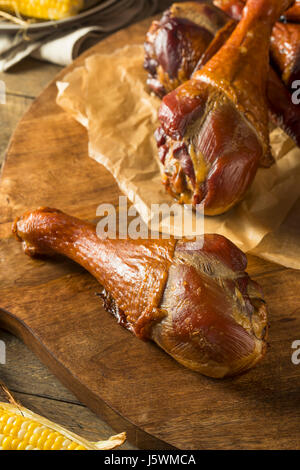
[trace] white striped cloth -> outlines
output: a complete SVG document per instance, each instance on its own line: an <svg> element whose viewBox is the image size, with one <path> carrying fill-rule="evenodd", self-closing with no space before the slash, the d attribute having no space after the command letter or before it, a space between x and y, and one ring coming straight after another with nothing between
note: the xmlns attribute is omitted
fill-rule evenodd
<svg viewBox="0 0 300 470"><path fill-rule="evenodd" d="M66 25L56 30L25 32L21 30L16 34L1 33L1 24L0 27L0 71L6 71L25 58L25 57L32 56L38 59L65 66L69 64L81 53L111 33L121 28L150 16L168 7L173 2L166 0L113 0L104 2L104 8L95 14L86 17L77 24Z"/></svg>

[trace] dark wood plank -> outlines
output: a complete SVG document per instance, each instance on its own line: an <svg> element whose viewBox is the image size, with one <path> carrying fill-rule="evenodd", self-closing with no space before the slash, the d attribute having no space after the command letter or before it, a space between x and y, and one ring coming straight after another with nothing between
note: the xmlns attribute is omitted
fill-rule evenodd
<svg viewBox="0 0 300 470"><path fill-rule="evenodd" d="M49 400L58 400L66 403L77 404L81 404L71 392L61 385L61 384L31 351L16 337L5 331L0 331L0 340L4 341L6 350L6 363L1 365L1 379L5 384L9 384L9 389L13 392L17 392L23 394L32 396L36 395Z"/></svg>
<svg viewBox="0 0 300 470"><path fill-rule="evenodd" d="M41 413L49 418L52 411L56 409L56 421L63 423L69 429L74 425L75 432L84 435L85 428L91 430L86 432L96 436L96 430L99 440L101 436L107 437L113 434L113 430L104 421L82 406L74 407L75 403L80 404L77 398L61 384L27 347L22 341L8 333L0 330L0 339L5 341L7 352L7 363L1 366L1 377L11 390L21 392L22 396L30 396L30 404L33 403L36 410L36 402L42 405ZM26 59L24 63L16 67L23 69L26 68L27 80L19 73L0 73L1 79L5 81L8 91L12 83L16 88L6 93L6 103L0 106L0 114L2 125L0 133L1 137L0 152L0 167L3 161L8 142L19 120L32 102L33 98L27 98L30 94L37 96L45 86L54 76L60 68L52 65ZM62 402L64 412L62 416L57 406L57 400ZM133 447L127 441L122 448L129 449ZM29 80L31 75L34 80ZM74 416L76 420L75 426L74 423Z"/></svg>
<svg viewBox="0 0 300 470"><path fill-rule="evenodd" d="M18 244L10 237L10 226L13 218L24 210L41 205L55 206L80 217L91 220L95 219L96 208L100 202L116 202L119 192L116 184L107 171L87 157L87 138L85 130L55 105L56 88L52 83L33 104L14 133L3 170L0 194L0 204L2 215L0 229L0 260L3 267L0 271L0 324L23 339L42 360L78 398L106 420L117 431L127 430L130 441L141 448L160 447L232 449L300 448L299 411L299 388L300 368L291 362L291 343L298 338L300 329L299 303L300 273L249 256L249 270L263 287L270 310L270 350L263 363L245 375L223 381L212 380L185 369L152 344L139 341L127 331L119 327L111 316L105 312L95 294L99 289L97 282L80 268L65 260L32 260L24 256ZM142 42L149 20L119 33L100 44L93 50L109 52L126 43Z"/></svg>

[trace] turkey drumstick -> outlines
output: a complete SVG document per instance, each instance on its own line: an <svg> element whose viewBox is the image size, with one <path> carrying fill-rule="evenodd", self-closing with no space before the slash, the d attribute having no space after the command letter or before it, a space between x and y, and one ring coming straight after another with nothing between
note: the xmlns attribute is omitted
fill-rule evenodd
<svg viewBox="0 0 300 470"><path fill-rule="evenodd" d="M194 2L188 2L181 4L174 3L163 15L160 21L154 21L147 34L145 45L145 58L144 65L148 73L147 83L150 89L161 98L166 94L190 78L195 68L200 69L219 50L229 37L237 24L222 11L211 5ZM300 147L300 107L293 103L288 89L274 70L270 66L267 87L268 104L270 116L275 125L281 127ZM191 41L195 33L198 37L197 41ZM210 38L212 32L214 36L208 46L207 43ZM239 19L244 6L242 3ZM230 0L230 8L233 2L238 0Z"/></svg>
<svg viewBox="0 0 300 470"><path fill-rule="evenodd" d="M271 56L275 64L281 73L282 79L287 86L293 91L293 82L300 79L300 24L289 23L285 24L278 22L274 25L271 41Z"/></svg>
<svg viewBox="0 0 300 470"><path fill-rule="evenodd" d="M248 0L241 20L227 41L215 55L188 81L164 97L159 112L159 118L161 125L156 134L160 158L164 166L164 181L168 190L182 202L189 202L196 206L202 202L206 215L215 215L224 213L242 199L253 180L259 165L268 166L271 161L270 157L266 89L269 66L269 47L272 27L280 15L294 1L264 0Z"/></svg>
<svg viewBox="0 0 300 470"><path fill-rule="evenodd" d="M241 14L245 4L247 0L213 0L213 4L227 13L233 18L240 21ZM300 22L300 0L295 0L294 4L286 11L282 15L280 19L282 19L285 21L296 22Z"/></svg>
<svg viewBox="0 0 300 470"><path fill-rule="evenodd" d="M161 98L167 93L186 81L190 78L198 62L217 32L221 29L228 23L235 23L223 11L211 5L205 3L191 2L175 3L167 10L163 14L159 21L153 21L147 33L144 45L145 53L144 67L148 72L148 76L147 83L151 90Z"/></svg>
<svg viewBox="0 0 300 470"><path fill-rule="evenodd" d="M270 51L272 60L275 64L281 75L282 79L292 92L293 90L292 86L293 82L300 79L300 24L292 23L286 23L276 22L272 31ZM213 3L237 20L241 19L242 12L245 4L245 0L215 0ZM298 19L300 20L300 15Z"/></svg>
<svg viewBox="0 0 300 470"><path fill-rule="evenodd" d="M106 289L105 305L116 317L121 324L143 339L151 339L179 362L187 367L209 376L218 378L243 372L254 366L264 355L266 350L267 318L266 308L259 286L251 280L245 270L247 263L246 256L233 244L223 236L210 234L193 241L184 239L136 240L100 239L97 235L95 226L65 214L55 209L42 208L26 213L15 221L13 230L18 240L22 241L25 252L31 256L61 254L67 256L87 269Z"/></svg>

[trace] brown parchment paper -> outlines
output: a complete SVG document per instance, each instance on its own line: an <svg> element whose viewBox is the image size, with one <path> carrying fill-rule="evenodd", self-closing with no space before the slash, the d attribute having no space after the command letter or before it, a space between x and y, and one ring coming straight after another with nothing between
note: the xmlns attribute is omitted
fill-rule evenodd
<svg viewBox="0 0 300 470"><path fill-rule="evenodd" d="M84 65L75 69L64 77L63 81L57 83L58 90L57 103L83 125L87 128L89 139L89 155L107 168L117 180L120 188L134 205L145 222L149 222L151 204L167 203L171 204L175 201L166 193L161 181L159 164L156 158L156 146L153 134L158 125L157 112L160 102L158 98L149 94L146 84L146 73L143 69L143 46L137 45L122 48L109 55L95 54L86 59ZM270 134L272 149L276 162L270 169L259 169L254 181L243 202L224 215L204 218L204 231L208 233L215 232L226 236L239 246L245 253L250 251L260 256L283 265L300 269L300 222L298 201L300 196L300 150L282 130L275 128ZM283 222L289 213L288 223ZM196 217L192 210L189 217Z"/></svg>

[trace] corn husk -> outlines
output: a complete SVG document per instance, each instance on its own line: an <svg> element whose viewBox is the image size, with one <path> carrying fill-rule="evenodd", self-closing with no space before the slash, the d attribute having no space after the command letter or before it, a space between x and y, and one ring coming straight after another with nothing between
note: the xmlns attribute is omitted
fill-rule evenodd
<svg viewBox="0 0 300 470"><path fill-rule="evenodd" d="M126 434L125 432L112 436L107 440L93 442L81 437L56 423L47 419L42 416L35 413L21 405L13 396L6 386L6 385L0 382L0 387L8 398L9 403L4 402L0 402L0 409L35 421L48 428L61 434L68 439L84 447L88 450L111 450L123 444L126 439Z"/></svg>

